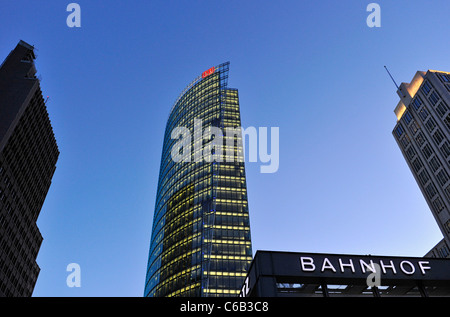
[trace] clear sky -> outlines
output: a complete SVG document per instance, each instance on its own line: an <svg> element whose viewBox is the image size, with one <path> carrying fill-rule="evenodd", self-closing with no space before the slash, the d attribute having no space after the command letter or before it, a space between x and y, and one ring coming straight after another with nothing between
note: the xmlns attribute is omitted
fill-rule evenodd
<svg viewBox="0 0 450 317"><path fill-rule="evenodd" d="M253 250L265 250L386 255L424 256L443 237L391 133L396 121L393 111L399 100L393 83L384 69L386 64L398 83L410 81L417 70L432 69L450 71L449 51L450 1L378 0L381 10L381 27L369 28L366 23L368 0L335 1L271 0L174 0L130 1L118 0L74 1L81 6L81 28L69 28L66 24L68 0L24 1L0 0L0 60L4 59L21 39L37 48L37 68L44 96L49 96L48 109L61 154L50 190L38 220L38 225L44 238L37 261L41 269L33 296L142 296L143 292L164 130L170 109L183 88L210 66L230 61L229 87L239 89L242 127L280 127L280 167L275 174L261 174L259 168L262 162L246 163L248 194ZM81 288L66 286L68 263L78 263L81 268Z"/></svg>

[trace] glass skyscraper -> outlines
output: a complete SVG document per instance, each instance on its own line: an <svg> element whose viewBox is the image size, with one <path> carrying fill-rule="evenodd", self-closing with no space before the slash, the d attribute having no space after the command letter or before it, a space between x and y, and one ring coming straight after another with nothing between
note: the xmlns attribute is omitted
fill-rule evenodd
<svg viewBox="0 0 450 317"><path fill-rule="evenodd" d="M224 132L229 128L236 128L237 132L241 128L238 90L226 87L228 83L229 61L205 71L191 82L183 91L176 101L170 113L166 126L161 161L144 293L146 297L168 297L179 296L202 297L215 297L238 296L252 259L252 253L246 183L245 168L242 158L242 142L240 133L231 134Z"/></svg>

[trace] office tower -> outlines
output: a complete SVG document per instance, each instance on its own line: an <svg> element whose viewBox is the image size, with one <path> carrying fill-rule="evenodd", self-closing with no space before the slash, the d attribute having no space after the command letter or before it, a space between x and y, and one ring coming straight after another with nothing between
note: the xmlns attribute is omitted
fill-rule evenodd
<svg viewBox="0 0 450 317"><path fill-rule="evenodd" d="M252 254L244 161L239 153L242 148L241 135L227 133L222 136L222 143L217 129L223 132L228 128L241 128L238 91L227 87L229 66L227 62L204 72L190 83L183 91L176 101L169 115L165 132L155 207L144 295L150 297L169 297L176 296L215 297L238 296L241 287L252 258ZM218 144L224 144L221 152ZM182 148L177 146L181 143L185 144Z"/></svg>
<svg viewBox="0 0 450 317"><path fill-rule="evenodd" d="M400 101L394 111L398 120L394 129L393 134L403 155L421 190L444 237L432 254L438 257L448 257L450 242L450 142L450 73L431 70L426 72L418 71L410 83L402 83L397 92L400 97Z"/></svg>
<svg viewBox="0 0 450 317"><path fill-rule="evenodd" d="M36 75L34 48L21 40L11 52L0 67L0 296L15 297L26 297L31 296L40 270L36 260L43 238L36 224L39 215L51 183L59 153L40 86L39 80Z"/></svg>

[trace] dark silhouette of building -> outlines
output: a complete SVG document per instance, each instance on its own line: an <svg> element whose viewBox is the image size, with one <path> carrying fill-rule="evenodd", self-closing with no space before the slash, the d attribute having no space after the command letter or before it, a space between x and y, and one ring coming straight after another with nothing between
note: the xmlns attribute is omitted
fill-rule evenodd
<svg viewBox="0 0 450 317"><path fill-rule="evenodd" d="M55 170L59 152L40 86L40 82L36 75L34 47L21 40L0 66L0 296L15 297L28 297L32 295L40 270L36 260L43 238L36 223L52 180Z"/></svg>

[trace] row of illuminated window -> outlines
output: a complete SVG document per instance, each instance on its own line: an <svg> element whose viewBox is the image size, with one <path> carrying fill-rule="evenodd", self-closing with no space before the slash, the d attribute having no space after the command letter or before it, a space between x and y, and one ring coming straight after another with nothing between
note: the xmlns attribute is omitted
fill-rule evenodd
<svg viewBox="0 0 450 317"><path fill-rule="evenodd" d="M215 228L213 232L214 238L218 240L241 240L250 241L250 228L248 227L240 227L243 229L239 230L233 229L232 230L226 229L217 229ZM233 226L231 227L235 227L237 226Z"/></svg>
<svg viewBox="0 0 450 317"><path fill-rule="evenodd" d="M201 217L179 227L166 228L163 244L168 246L168 249L164 250L161 256L164 263L168 263L168 259L173 259L185 254L189 255L193 252L191 250L199 247L204 243L214 243L243 244L250 245L250 229L248 226L248 219L237 218L243 221L233 221L233 218L228 218L228 216L216 216L213 232L214 239L203 239L202 232L208 229L203 225ZM180 253L179 250L182 250L184 246L189 246L187 253Z"/></svg>
<svg viewBox="0 0 450 317"><path fill-rule="evenodd" d="M195 171L198 175L198 170L204 168L209 168L211 167L209 163L203 160L202 153L202 149L199 145L198 150L195 146L191 154L193 158L193 162L181 164L176 163L172 160L171 153L165 153L169 156L163 156L160 173L160 177L162 177L162 181L164 182L171 178L175 176L179 180L183 175L181 174L190 174Z"/></svg>
<svg viewBox="0 0 450 317"><path fill-rule="evenodd" d="M213 242L213 249L222 255L226 254L235 255L244 255L251 256L251 245L250 241L241 241L236 243L229 239L225 240L216 239L212 240L204 240L197 234L193 236L187 237L175 245L164 251L163 255L165 259L170 258L175 258L181 254L180 250L183 250L183 246L191 245L192 248L198 247L204 243ZM243 215L242 214L234 213L224 213L218 212L222 217L216 217L216 225L220 225L222 223L229 225L248 225L248 217L238 217ZM243 221L232 221L235 219L240 219ZM154 263L159 264L154 258ZM220 245L219 249L216 248ZM227 216L223 217L225 215L231 215ZM247 236L248 240L249 236ZM232 218L225 218L230 217Z"/></svg>
<svg viewBox="0 0 450 317"><path fill-rule="evenodd" d="M183 215L183 217L178 217L169 223L165 223L164 230L165 235L164 238L165 243L169 242L174 244L184 239L191 237L194 239L198 237L197 233L212 227L215 237L224 237L250 239L250 232L248 216L244 214L238 214L242 217L221 215L222 213L218 215L211 214L215 217L211 220L214 225L210 226L204 223L203 213L201 212Z"/></svg>
<svg viewBox="0 0 450 317"><path fill-rule="evenodd" d="M203 291L208 294L210 295L208 296L216 295L219 297L226 295L230 294L228 295L236 296L240 293L240 289L220 289L210 288Z"/></svg>
<svg viewBox="0 0 450 317"><path fill-rule="evenodd" d="M242 261L237 260L229 261L223 261L211 260L207 262L208 270L203 272L203 276L208 278L208 285L225 288L234 288L239 289L242 283L250 264L250 260ZM164 274L166 278L160 281L158 288L163 295L168 290L175 292L183 292L183 288L179 288L181 284L181 281L188 285L194 286L197 285L202 277L201 272L201 252L198 251L193 254L193 259L187 261L185 262L198 263L198 264L188 267L179 272L174 272L170 275ZM169 269L169 267L161 269L164 271ZM229 283L234 280L237 284L233 283ZM196 261L194 258L197 257Z"/></svg>
<svg viewBox="0 0 450 317"><path fill-rule="evenodd" d="M185 91L183 95L179 98L178 103L182 103L184 100L188 99L192 99L199 96L199 95L208 94L212 91L216 90L220 88L219 84L218 77L214 76L209 76L209 77L196 83L196 84L186 91Z"/></svg>
<svg viewBox="0 0 450 317"><path fill-rule="evenodd" d="M194 284L188 285L179 290L177 290L166 295L168 297L200 297L201 295L200 283L198 283Z"/></svg>
<svg viewBox="0 0 450 317"><path fill-rule="evenodd" d="M168 250L161 255L161 274L163 278L168 275L163 272L164 270L172 272L171 278L175 278L178 276L196 268L196 265L192 266L192 263L196 264L201 262L199 261L192 261L192 257L200 253L201 249L198 247L194 248L187 248L185 252L178 254L175 257L173 254L173 249ZM185 265L178 271L173 269L177 263L189 263L189 265Z"/></svg>
<svg viewBox="0 0 450 317"><path fill-rule="evenodd" d="M194 119L198 118L199 119L203 120L203 124L207 124L206 117L211 117L212 114L216 113L220 113L220 108L219 99L217 97L209 99L203 103L198 103L197 101L193 100L188 103L179 105L171 115L167 121L165 138L167 139L170 138L170 134L173 129L178 126L181 126L189 128L193 128L194 124Z"/></svg>
<svg viewBox="0 0 450 317"><path fill-rule="evenodd" d="M210 296L218 296L223 297L228 296L230 297L238 295L242 287L245 277L239 276L218 276L212 275L208 277L208 287L204 291Z"/></svg>
<svg viewBox="0 0 450 317"><path fill-rule="evenodd" d="M243 200L247 199L247 191L243 188L227 188L225 189L217 190L217 197L231 200Z"/></svg>
<svg viewBox="0 0 450 317"><path fill-rule="evenodd" d="M234 134L232 136L222 135L222 142L219 144L220 148L215 145L207 146L208 141L202 140L201 144L194 139L190 145L190 155L194 162L198 164L197 160L200 159L203 163L204 155L209 153L214 154L214 152L219 153L216 150L220 149L223 155L220 159L223 161L235 162L234 156L229 160L227 154L237 155L239 153L243 154L242 143L238 142L241 136L236 137ZM164 149L162 160L163 160L160 173L165 177L170 177L180 169L188 167L195 167L199 165L187 164L177 164L173 161L172 154L172 148L175 144L176 141L172 140L167 148ZM232 142L234 147L232 149L228 149L228 144ZM211 148L215 151L208 152Z"/></svg>
<svg viewBox="0 0 450 317"><path fill-rule="evenodd" d="M227 244L232 245L236 244L245 245L251 245L251 242L248 240L244 241L240 240L228 239L205 239L206 244L207 243L220 244Z"/></svg>
<svg viewBox="0 0 450 317"><path fill-rule="evenodd" d="M167 230L171 228L176 228L180 229L184 227L182 224L189 225L186 218L193 219L201 217L203 213L202 209L204 202L209 202L211 197L206 189L203 192L195 195L192 204L188 204L188 208L175 208L166 211L166 216L160 220L161 224L164 223L163 225L156 226L154 230ZM246 216L245 212L248 210L246 197L242 195L243 200L233 199L216 199L213 207L217 210L216 215L216 221L222 224L244 224L242 216ZM226 191L229 193L233 193L233 191Z"/></svg>
<svg viewBox="0 0 450 317"><path fill-rule="evenodd" d="M170 117L170 121L182 115L191 112L194 107L197 111L198 108L210 103L218 103L220 93L220 89L217 85L217 83L212 83L209 87L204 87L201 89L197 89L198 86L194 86L191 90L187 91L179 100L172 110Z"/></svg>
<svg viewBox="0 0 450 317"><path fill-rule="evenodd" d="M200 282L201 275L196 272L200 272L200 265L195 265L197 266L187 268L181 272L177 272L160 281L159 282L155 289L156 293L158 293L162 296L174 296L170 294L176 293L181 294L185 292L190 289L195 288L200 286Z"/></svg>
<svg viewBox="0 0 450 317"><path fill-rule="evenodd" d="M200 184L198 189L207 187L207 184L211 175L211 167L206 164L203 165L199 164L181 164L179 169L170 171L170 174L165 176L161 181L160 185L158 189L157 206L157 210L159 210L173 194L179 191L180 189L189 184Z"/></svg>

